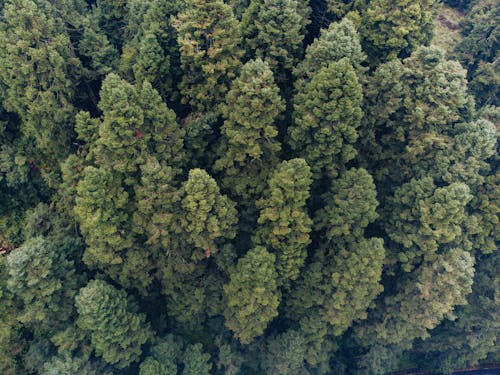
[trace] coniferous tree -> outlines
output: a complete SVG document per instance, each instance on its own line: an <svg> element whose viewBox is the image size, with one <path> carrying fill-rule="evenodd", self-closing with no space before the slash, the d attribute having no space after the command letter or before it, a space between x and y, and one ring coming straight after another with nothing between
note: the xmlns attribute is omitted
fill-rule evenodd
<svg viewBox="0 0 500 375"><path fill-rule="evenodd" d="M454 183L441 188L435 186L432 179L428 177L419 180L413 179L396 190L394 198L389 201L385 209L389 212L386 232L397 245L387 259L391 262L400 262L403 269L410 272L414 266L423 260L434 261L436 253L442 245L453 243L461 244L463 227L467 216L465 208L472 197L468 186L462 183Z"/></svg>
<svg viewBox="0 0 500 375"><path fill-rule="evenodd" d="M210 359L210 354L202 352L202 345L198 343L199 344L189 345L187 346L183 354L183 361L184 367L182 373L184 375L209 375L212 365L208 362Z"/></svg>
<svg viewBox="0 0 500 375"><path fill-rule="evenodd" d="M295 0L252 0L243 17L242 25L245 35L245 41L248 46L248 50L252 51L251 56L255 56L267 62L273 72L278 84L283 84L288 77L292 69L296 64L302 53L302 45L304 21L299 11L299 2Z"/></svg>
<svg viewBox="0 0 500 375"><path fill-rule="evenodd" d="M360 31L364 48L372 63L376 64L398 57L408 57L419 45L427 44L430 40L437 11L438 2L434 0L421 0L417 2L406 0L374 0L369 2L367 9L363 14Z"/></svg>
<svg viewBox="0 0 500 375"><path fill-rule="evenodd" d="M489 105L499 105L499 58L499 41L500 29L498 25L500 18L500 13L498 9L498 4L489 0L477 2L467 14L461 24L464 37L457 45L455 49L455 53L461 63L467 68L471 91L473 92L477 101L480 106Z"/></svg>
<svg viewBox="0 0 500 375"><path fill-rule="evenodd" d="M320 69L294 98L294 124L288 128L289 143L296 154L304 158L310 166L316 180L323 176L335 177L345 164L354 158L357 152L353 145L358 138L357 128L360 124L362 115L361 105L362 101L362 90L354 70L348 59L344 57L341 61L331 63L328 67Z"/></svg>
<svg viewBox="0 0 500 375"><path fill-rule="evenodd" d="M361 47L358 33L352 22L345 17L341 22L332 22L327 29L322 29L319 37L314 40L312 44L307 47L304 58L297 66L294 70L294 74L297 79L294 85L299 92L305 83L309 82L320 69L328 67L331 62L340 60L344 58L348 58L350 63L358 73L364 72L361 63L367 58Z"/></svg>
<svg viewBox="0 0 500 375"><path fill-rule="evenodd" d="M337 19L342 19L351 12L355 12L362 13L366 8L369 1L365 0L326 0L328 11L332 13Z"/></svg>
<svg viewBox="0 0 500 375"><path fill-rule="evenodd" d="M181 59L181 65L184 71L182 80L179 86L183 98L183 102L188 104L195 110L202 112L218 111L214 108L222 102L228 90L229 83L237 74L240 65L239 58L242 53L239 46L241 39L239 32L239 22L235 19L231 7L220 0L195 0L187 3L185 9L177 15L173 22L178 34L178 40Z"/></svg>
<svg viewBox="0 0 500 375"><path fill-rule="evenodd" d="M340 178L333 180L329 191L323 195L325 206L316 212L315 225L318 230L324 230L326 239L333 241L341 238L343 239L362 238L366 227L378 217L376 210L378 204L376 187L370 174L366 170L353 168L346 171Z"/></svg>
<svg viewBox="0 0 500 375"><path fill-rule="evenodd" d="M452 177L447 170L450 164L450 156L453 145L453 125L472 120L471 98L467 93L465 72L458 63L445 60L442 50L432 47L421 47L414 52L412 56L403 62L394 60L380 66L371 79L366 90L365 122L361 128L360 147L375 179L384 191L387 187L397 187L413 178L419 178L431 175L438 180ZM420 168L419 162L424 162L424 167Z"/></svg>
<svg viewBox="0 0 500 375"><path fill-rule="evenodd" d="M277 309L281 296L277 288L277 273L274 265L276 257L268 252L264 247L257 246L240 259L230 277L230 282L223 287L227 300L227 307L224 313L226 320L225 324L234 334L242 344L248 344L256 337L262 335L269 322L278 315Z"/></svg>
<svg viewBox="0 0 500 375"><path fill-rule="evenodd" d="M187 236L187 244L191 245L194 249L200 249L199 254L193 253L187 258L194 260L201 260L203 256L202 251L208 251L212 254L216 254L218 248L216 241L223 238L230 239L235 237L235 225L237 222L237 216L234 203L225 196L221 194L218 186L215 180L204 171L199 169L192 169L189 173L189 177L183 187L183 197L181 203L183 215L180 219L180 225Z"/></svg>
<svg viewBox="0 0 500 375"><path fill-rule="evenodd" d="M238 197L246 204L260 195L265 187L265 184L272 169L278 162L278 155L281 146L277 139L278 132L275 123L279 115L284 109L284 104L279 95L279 90L274 81L272 73L267 64L258 58L249 62L242 68L241 75L233 83L231 89L227 95L223 111L226 120L221 129L222 137L221 144L217 153L219 158L214 165L214 169L222 173L222 186L231 192L231 196Z"/></svg>
<svg viewBox="0 0 500 375"><path fill-rule="evenodd" d="M425 350L427 363L422 363L422 368L437 369L445 373L451 373L453 369L475 366L480 361L487 358L488 354L497 351L496 347L500 325L497 299L499 289L497 271L500 266L498 252L478 260L471 295L467 297L468 305L458 307L455 314L457 317L455 321L446 320L433 332L431 337L417 344L416 350Z"/></svg>
<svg viewBox="0 0 500 375"><path fill-rule="evenodd" d="M293 375L297 375L306 373L304 360L306 349L306 343L301 334L293 330L289 330L271 339L267 342L267 350L264 354L264 357L261 361L261 366L266 374Z"/></svg>
<svg viewBox="0 0 500 375"><path fill-rule="evenodd" d="M183 343L176 340L173 335L168 335L150 348L150 354L141 364L139 374L142 375L162 375L177 374L178 367L177 365L180 361Z"/></svg>
<svg viewBox="0 0 500 375"><path fill-rule="evenodd" d="M303 159L293 159L279 164L269 180L268 189L263 198L257 202L257 207L260 211L257 230L255 236L254 243L269 246L277 256L276 267L281 285L286 285L291 281L296 280L307 255L307 247L311 241L309 235L311 228L312 222L308 215L306 208L306 202L310 194L309 189L312 182L310 168Z"/></svg>
<svg viewBox="0 0 500 375"><path fill-rule="evenodd" d="M118 368L123 368L138 360L142 351L141 347L151 336L149 324L145 322L145 315L137 312L137 306L127 300L127 293L123 290L119 290L102 280L92 280L83 288L79 292L75 299L75 303L78 313L78 326L90 336L92 347L97 355L103 357L104 361Z"/></svg>
<svg viewBox="0 0 500 375"><path fill-rule="evenodd" d="M22 246L7 257L9 277L8 282L8 289L22 301L22 308L17 318L21 322L35 329L49 329L53 334L57 327L69 319L73 313L72 300L78 289L78 279L75 273L74 262L70 259L73 243L67 241L59 245L41 237L36 237L25 242Z"/></svg>
<svg viewBox="0 0 500 375"><path fill-rule="evenodd" d="M414 339L430 337L428 331L434 328L447 316L451 316L455 306L466 304L466 295L470 293L474 274L474 260L467 251L452 247L437 255L434 260L425 262L408 278L398 283L396 294L383 299L384 309L378 309L372 316L367 325L359 326L356 333L366 346L377 342L379 343L394 344L404 349L410 349Z"/></svg>
<svg viewBox="0 0 500 375"><path fill-rule="evenodd" d="M72 101L80 67L80 61L74 54L69 36L66 30L63 19L59 14L60 10L56 5L44 0L10 0L4 5L3 14L0 20L0 43L3 47L0 51L0 79L6 88L3 106L10 111L17 113L22 118L22 131L26 136L35 140L37 147L42 153L41 163L45 172L49 173L54 172L58 161L70 152L69 146L72 133L71 126L73 122L74 108Z"/></svg>
<svg viewBox="0 0 500 375"><path fill-rule="evenodd" d="M134 77L137 82L149 81L165 100L172 102L177 94L174 79L178 78L176 72L179 61L179 54L175 32L169 17L174 14L182 7L181 2L173 2L169 0L158 0L149 2L132 1L127 4L129 9L127 27L132 36L129 37L129 41L124 45L121 63L121 69Z"/></svg>

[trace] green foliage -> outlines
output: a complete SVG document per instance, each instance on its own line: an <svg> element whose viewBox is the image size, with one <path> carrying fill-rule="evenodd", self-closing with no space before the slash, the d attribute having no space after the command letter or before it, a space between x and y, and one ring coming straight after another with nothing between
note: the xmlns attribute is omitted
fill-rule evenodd
<svg viewBox="0 0 500 375"><path fill-rule="evenodd" d="M294 75L298 78L295 84L297 89L300 90L303 84L311 79L321 68L325 68L329 66L331 62L340 60L347 57L357 72L363 71L361 64L366 58L361 46L357 31L352 22L345 17L342 21L331 23L327 29L321 30L321 34L307 47L304 59L299 63L294 71Z"/></svg>
<svg viewBox="0 0 500 375"><path fill-rule="evenodd" d="M377 342L397 345L401 348L409 348L415 338L425 338L429 337L428 331L436 327L445 317L454 318L453 312L454 306L467 304L465 296L470 293L474 274L474 260L467 252L457 248L451 248L437 255L433 262L425 262L407 278L402 280L397 287L397 294L385 297L383 310L377 310L371 323L362 327L357 332L359 337L367 344Z"/></svg>
<svg viewBox="0 0 500 375"><path fill-rule="evenodd" d="M377 63L384 62L397 57L407 57L420 45L428 43L432 35L433 27L439 3L435 0L423 0L416 2L408 0L374 0L369 2L367 9L363 14L360 32L362 38L364 50L368 53L371 63Z"/></svg>
<svg viewBox="0 0 500 375"><path fill-rule="evenodd" d="M48 172L53 172L57 162L71 150L68 146L71 135L71 125L73 121L74 109L72 102L80 64L72 49L70 38L66 31L63 18L58 15L60 11L57 6L47 1L13 0L5 3L0 23L0 43L3 47L0 51L0 79L5 87L5 98L3 104L7 110L17 113L22 119L22 132L26 136L34 139L38 148L43 152L43 169Z"/></svg>
<svg viewBox="0 0 500 375"><path fill-rule="evenodd" d="M170 100L174 99L175 91L174 82L176 66L179 62L179 53L174 30L170 18L181 6L168 0L158 0L149 2L137 1L128 1L128 30L131 35L124 46L121 61L121 69L134 77L136 82L141 83L148 80L163 97Z"/></svg>
<svg viewBox="0 0 500 375"><path fill-rule="evenodd" d="M311 229L312 221L309 217L306 208L306 202L310 195L309 189L312 182L310 168L303 159L293 159L280 163L272 174L264 197L257 202L257 208L261 211L257 222L259 226L256 231L254 243L264 246L269 246L277 256L276 267L279 277L279 283L283 285L291 281L296 280L307 255L307 247L311 241L309 235Z"/></svg>
<svg viewBox="0 0 500 375"><path fill-rule="evenodd" d="M289 143L296 154L304 158L311 167L314 178L318 179L323 175L335 177L345 164L354 158L357 152L353 145L356 141L358 136L356 129L360 124L362 116L361 104L362 100L362 90L354 70L348 59L344 58L338 62L334 62L316 72L312 78L294 98L294 124L288 128Z"/></svg>
<svg viewBox="0 0 500 375"><path fill-rule="evenodd" d="M79 292L75 299L75 303L78 313L78 326L90 336L93 349L98 356L102 356L106 362L118 368L123 368L138 360L142 352L141 347L151 336L151 331L147 322L146 324L144 314L137 313L137 307L127 300L127 294L124 290L120 290L101 280L92 280L83 288Z"/></svg>
<svg viewBox="0 0 500 375"><path fill-rule="evenodd" d="M22 246L11 253L7 258L9 276L7 285L10 291L16 295L23 303L22 308L17 318L21 322L34 328L48 327L53 328L69 319L73 311L72 300L77 291L78 282L73 261L70 258L72 242L67 242L61 245L40 237L36 237L25 242Z"/></svg>
<svg viewBox="0 0 500 375"><path fill-rule="evenodd" d="M455 47L456 55L461 63L468 69L468 76L471 88L480 105L498 105L499 89L498 90L499 80L499 65L498 61L499 53L499 45L500 29L499 25L500 17L500 12L498 5L495 1L478 1L467 14L461 24L464 37L460 43Z"/></svg>
<svg viewBox="0 0 500 375"><path fill-rule="evenodd" d="M204 171L200 169L192 169L189 173L189 177L183 187L183 197L181 203L183 214L180 224L183 229L188 235L188 243L195 248L209 251L216 253L217 251L216 240L220 238L234 238L235 234L235 229L234 227L237 222L237 214L234 203L225 196L221 194L218 186L215 180ZM201 251L198 255L192 254L190 259L199 260L203 257Z"/></svg>
<svg viewBox="0 0 500 375"><path fill-rule="evenodd" d="M302 375L307 374L304 364L304 360L306 349L306 342L300 333L290 330L271 339L267 342L267 349L261 362L261 365L266 374L287 375Z"/></svg>
<svg viewBox="0 0 500 375"><path fill-rule="evenodd" d="M366 311L383 288L380 283L382 269L385 253L382 240L378 238L373 238L369 240L360 239L343 244L333 245L323 253L319 252L315 262L309 265L299 283L290 304L291 309L299 318L302 326L310 326L312 319L328 323L323 336L328 332L336 336L340 335L358 319L367 319ZM311 315L309 311L316 311L316 315Z"/></svg>
<svg viewBox="0 0 500 375"><path fill-rule="evenodd" d="M152 154L156 156L161 160L166 160L172 167L179 167L183 160L183 154L182 150L184 133L177 125L174 113L163 102L157 91L153 89L150 83L146 81L142 86L135 87L120 78L115 74L109 74L102 85L99 107L103 113L102 122L98 126L99 136L95 143L94 155L98 165L106 165L123 174L125 178L125 183L130 184L136 183L134 178L140 165L145 163L146 157ZM80 136L87 140L90 132L97 126L84 115L79 117L80 122L77 126ZM85 123L81 122L86 119Z"/></svg>
<svg viewBox="0 0 500 375"><path fill-rule="evenodd" d="M265 184L272 169L278 162L278 156L281 146L277 139L278 131L275 125L277 118L284 109L284 104L279 95L279 90L274 81L273 75L267 64L261 60L251 60L243 66L240 76L232 84L231 89L227 95L223 111L226 120L221 129L222 137L221 144L217 152L219 159L215 161L214 169L223 173L221 180L223 187L231 192L231 196L240 197L245 203L258 196L265 189Z"/></svg>
<svg viewBox="0 0 500 375"><path fill-rule="evenodd" d="M398 244L390 258L401 262L403 269L408 272L412 270L414 264L424 260L433 261L440 246L444 244L456 243L460 244L466 214L465 207L472 197L468 186L462 183L454 183L441 188L436 187L430 177L417 180L413 179L396 190L394 197L389 201L386 209L390 212L386 230L390 238Z"/></svg>
<svg viewBox="0 0 500 375"><path fill-rule="evenodd" d="M230 282L223 287L227 300L227 307L224 313L226 320L225 324L243 344L248 344L256 337L262 335L269 322L278 315L277 309L281 296L277 288L277 275L275 264L276 257L260 245L251 250L240 259L235 269L230 276Z"/></svg>
<svg viewBox="0 0 500 375"><path fill-rule="evenodd" d="M325 206L316 212L315 220L317 229L321 230L325 230L325 237L329 240L335 240L339 238L359 238L363 236L364 231L368 224L374 221L378 216L376 209L378 205L376 188L370 175L366 170L353 168L348 170L337 179L333 180L329 192L325 193L323 197Z"/></svg>
<svg viewBox="0 0 500 375"><path fill-rule="evenodd" d="M0 373L8 375L47 374L233 375L240 374L382 374L409 368L445 372L487 361L498 362L498 260L500 196L498 145L498 3L494 0L449 0L438 17L438 0L57 0L0 0ZM443 51L428 43L452 41Z"/></svg>
<svg viewBox="0 0 500 375"><path fill-rule="evenodd" d="M295 0L252 0L249 6L243 16L242 25L245 35L245 41L252 56L255 56L266 61L273 72L278 83L283 83L287 77L287 73L295 66L302 52L302 42L303 36L302 29L304 25L303 19L299 11L299 2Z"/></svg>
<svg viewBox="0 0 500 375"><path fill-rule="evenodd" d="M9 276L8 269L7 258L1 256L0 261L0 316L2 316L0 323L0 370L7 375L13 375L20 372L20 367L17 362L16 356L21 349L20 344L20 336L17 331L19 327L19 323L16 318L18 311L15 299L15 294L10 291L7 284Z"/></svg>
<svg viewBox="0 0 500 375"><path fill-rule="evenodd" d="M469 126L456 124L471 121L472 99L467 93L465 72L457 62L445 60L442 50L432 47L421 47L402 63L398 60L394 60L380 66L371 78L365 91L366 95L365 123L361 130L360 144L364 158L371 157L366 161L375 171L373 175L381 188L396 186L413 178L421 178L432 175L436 181L456 182L456 173L460 172L460 166L470 155L459 146L454 151L454 137L463 132L474 131L477 126L485 128L482 123L473 123ZM468 136L464 136L461 141L467 141Z"/></svg>
<svg viewBox="0 0 500 375"><path fill-rule="evenodd" d="M240 354L234 351L229 344L224 344L220 346L217 364L217 369L222 373L226 375L236 375L240 373L241 367L243 360Z"/></svg>
<svg viewBox="0 0 500 375"><path fill-rule="evenodd" d="M140 368L139 375L173 375L177 374L177 363L180 359L182 343L176 341L172 335L168 335L151 348L149 356L141 363Z"/></svg>
<svg viewBox="0 0 500 375"><path fill-rule="evenodd" d="M451 373L453 369L475 366L489 354L497 351L498 332L500 328L499 323L498 300L499 287L498 270L500 266L498 252L480 259L476 269L472 293L468 298L468 304L457 309L456 313L457 319L453 321L444 321L433 333L431 338L419 343L418 348L427 352L426 361L422 367L436 369L444 373Z"/></svg>
<svg viewBox="0 0 500 375"><path fill-rule="evenodd" d="M183 103L189 104L193 109L202 112L208 112L216 110L216 106L222 102L228 90L229 83L237 74L240 64L239 58L242 53L239 46L241 39L239 32L239 22L235 19L231 7L220 0L194 0L187 3L185 9L177 15L172 24L177 29L181 63L184 73L179 86Z"/></svg>
<svg viewBox="0 0 500 375"><path fill-rule="evenodd" d="M184 375L210 375L210 371L212 366L208 361L210 360L210 355L202 351L203 349L202 344L188 345L183 354L183 361L184 367L182 373Z"/></svg>
<svg viewBox="0 0 500 375"><path fill-rule="evenodd" d="M75 215L80 223L80 228L85 237L88 247L85 252L83 260L87 265L107 270L117 278L119 272L116 266L123 263L124 250L133 245L132 233L126 228L130 213L128 206L129 195L121 186L121 181L115 173L89 166L84 169L82 178L77 187L77 196L75 200Z"/></svg>
<svg viewBox="0 0 500 375"><path fill-rule="evenodd" d="M345 20L344 16L348 15L351 12L361 12L365 10L369 1L365 0L326 0L327 6L328 11L332 13L337 19L341 19Z"/></svg>
<svg viewBox="0 0 500 375"><path fill-rule="evenodd" d="M50 361L46 362L40 372L41 375L72 375L76 374L81 375L110 375L113 373L107 371L103 368L98 366L95 361L90 361L90 356L74 357L66 353L67 354L52 357Z"/></svg>

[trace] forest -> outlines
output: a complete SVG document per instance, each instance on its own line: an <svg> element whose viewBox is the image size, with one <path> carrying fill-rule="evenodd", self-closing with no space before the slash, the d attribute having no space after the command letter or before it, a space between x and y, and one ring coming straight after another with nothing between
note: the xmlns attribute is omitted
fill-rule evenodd
<svg viewBox="0 0 500 375"><path fill-rule="evenodd" d="M500 257L500 159L497 142L500 128L500 2L491 0L0 0L0 373L7 375L375 375L407 370L444 374L485 363L500 363Z"/></svg>

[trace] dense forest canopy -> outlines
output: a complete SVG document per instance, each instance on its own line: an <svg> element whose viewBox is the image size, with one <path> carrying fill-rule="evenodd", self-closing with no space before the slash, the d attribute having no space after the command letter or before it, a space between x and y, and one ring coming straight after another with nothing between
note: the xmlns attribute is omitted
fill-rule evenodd
<svg viewBox="0 0 500 375"><path fill-rule="evenodd" d="M500 177L498 143L500 116L499 4L498 0L83 0L0 0L0 373L7 375L89 375L384 374L409 368L444 373L485 362L499 362Z"/></svg>

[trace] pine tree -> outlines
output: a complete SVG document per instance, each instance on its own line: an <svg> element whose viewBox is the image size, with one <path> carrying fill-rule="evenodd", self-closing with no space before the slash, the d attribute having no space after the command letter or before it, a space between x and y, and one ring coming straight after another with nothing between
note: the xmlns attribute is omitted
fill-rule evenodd
<svg viewBox="0 0 500 375"><path fill-rule="evenodd" d="M158 341L150 350L150 355L141 363L140 368L139 375L164 375L177 374L178 367L177 364L180 360L183 343L176 340L173 335L168 335L165 337Z"/></svg>
<svg viewBox="0 0 500 375"><path fill-rule="evenodd" d="M443 245L453 243L461 244L463 227L467 216L466 206L472 197L468 186L462 183L455 183L439 188L435 186L432 179L428 177L419 180L413 179L396 190L394 197L390 200L385 208L389 212L386 230L388 235L396 244L388 258L389 262L400 262L404 270L411 271L414 265L423 260L433 260L438 249Z"/></svg>
<svg viewBox="0 0 500 375"><path fill-rule="evenodd" d="M336 62L344 58L348 58L350 63L355 69L359 76L364 70L361 65L366 58L361 46L358 33L352 22L346 18L339 22L332 22L327 29L322 29L319 37L314 40L312 44L307 47L304 59L300 62L294 70L294 76L298 78L295 83L295 87L298 91L302 90L305 83L309 82L320 69L328 67L332 62Z"/></svg>
<svg viewBox="0 0 500 375"><path fill-rule="evenodd" d="M345 16L352 12L357 12L362 14L366 9L368 1L366 0L326 0L328 11L332 13L338 19L346 19Z"/></svg>
<svg viewBox="0 0 500 375"><path fill-rule="evenodd" d="M227 300L227 307L224 312L227 327L234 332L234 336L243 344L248 344L256 337L262 335L269 322L278 315L277 307L280 301L280 293L277 288L277 275L274 263L276 257L268 252L264 247L257 246L240 259L236 267L230 276L230 282L223 287Z"/></svg>
<svg viewBox="0 0 500 375"><path fill-rule="evenodd" d="M185 9L177 15L172 24L178 32L178 42L180 47L181 63L184 72L182 80L179 86L183 99L183 103L189 104L192 109L202 112L217 111L216 107L222 102L228 90L229 83L237 74L240 65L239 58L242 53L239 46L241 39L239 32L239 22L235 19L231 7L220 0L195 0L187 3Z"/></svg>
<svg viewBox="0 0 500 375"><path fill-rule="evenodd" d="M145 163L146 158L151 155L155 155L159 160L164 160L173 167L179 168L182 164L184 158L182 150L184 133L178 126L173 112L162 101L159 95L147 81L140 87L135 87L111 73L103 82L99 107L103 113L102 121L98 128L99 136L96 142L93 155L98 165L110 167L124 176L126 184L135 184L139 166ZM86 126L78 124L81 134Z"/></svg>
<svg viewBox="0 0 500 375"><path fill-rule="evenodd" d="M25 242L21 247L10 253L7 259L9 276L8 281L8 289L22 301L22 308L17 318L21 322L36 329L47 329L53 332L62 324L70 318L73 311L72 300L77 291L79 278L75 275L76 270L73 262L70 257L74 243L67 241L62 244L52 243L53 239L45 239L41 237L36 237Z"/></svg>
<svg viewBox="0 0 500 375"><path fill-rule="evenodd" d="M317 251L315 262L308 266L298 284L289 303L289 308L294 318L299 321L304 331L314 330L306 334L306 339L313 342L319 339L320 344L327 334L336 336L342 335L352 324L355 320L367 318L367 310L383 289L380 283L385 252L382 239L377 238L367 239L362 238L346 242L339 240ZM318 334L315 325L319 325L324 332L317 338L311 337L311 333ZM317 320L318 324L311 324L311 320Z"/></svg>
<svg viewBox="0 0 500 375"><path fill-rule="evenodd" d="M479 259L476 269L472 293L467 299L467 305L458 307L455 314L458 318L454 321L446 320L437 328L433 332L431 337L417 344L415 349L425 351L426 363L422 363L422 368L436 369L447 374L458 368L464 368L477 365L479 361L486 359L488 354L497 352L496 344L500 327L499 320L498 304L496 300L498 294L499 282L497 274L500 265L498 253L494 253L489 256Z"/></svg>
<svg viewBox="0 0 500 375"><path fill-rule="evenodd" d="M75 200L75 215L80 224L80 228L88 246L84 254L83 260L89 266L105 270L115 279L119 280L127 250L133 246L133 238L128 226L128 222L131 215L129 200L129 194L122 188L120 179L117 174L89 166L84 169L83 176L77 187L77 196Z"/></svg>
<svg viewBox="0 0 500 375"><path fill-rule="evenodd" d="M420 47L402 64L396 59L380 66L371 78L366 91L365 120L360 138L360 147L380 190L398 186L414 177L420 178L432 175L437 181L451 177L449 172L451 151L454 147L455 125L470 121L472 116L471 99L467 92L465 72L457 62L445 60L443 51L434 47ZM369 161L365 155L370 155ZM422 168L420 162L424 163Z"/></svg>
<svg viewBox="0 0 500 375"><path fill-rule="evenodd" d="M307 214L306 202L310 194L309 189L312 182L310 168L303 159L293 159L279 164L269 180L268 189L263 198L258 201L256 205L260 212L258 220L258 226L255 236L254 243L268 246L276 255L277 260L276 267L279 277L279 284L286 284L290 281L296 280L307 255L307 247L311 241L309 235L311 229L312 221Z"/></svg>
<svg viewBox="0 0 500 375"><path fill-rule="evenodd" d="M183 354L183 361L184 367L182 373L184 375L209 375L212 365L213 364L207 363L210 359L210 355L202 351L203 347L200 343L192 345L188 345Z"/></svg>
<svg viewBox="0 0 500 375"><path fill-rule="evenodd" d="M92 280L83 288L79 292L75 299L75 305L79 315L77 323L79 327L90 335L92 347L97 355L103 357L104 361L120 369L138 360L142 352L141 347L151 336L149 324L145 322L145 315L137 313L137 307L127 300L127 293L123 290L119 290L102 280Z"/></svg>
<svg viewBox="0 0 500 375"><path fill-rule="evenodd" d="M353 168L348 170L338 178L333 180L329 191L323 195L323 199L325 206L316 212L315 221L316 229L325 231L325 237L330 241L335 241L339 239L349 239L362 238L364 231L368 224L374 221L378 216L376 209L378 205L376 187L370 174L362 168L358 169Z"/></svg>
<svg viewBox="0 0 500 375"><path fill-rule="evenodd" d="M59 10L56 5L44 0L10 0L5 3L0 23L0 43L3 47L0 51L0 79L6 90L3 104L7 110L17 113L22 118L22 131L25 136L35 139L37 148L42 152L41 162L44 172L51 173L57 170L57 163L71 150L67 147L71 140L74 109L72 102L80 68L80 62L73 52L71 42Z"/></svg>
<svg viewBox="0 0 500 375"><path fill-rule="evenodd" d="M280 85L284 84L292 69L296 64L302 53L302 41L304 34L302 31L304 24L303 18L299 12L299 2L295 0L252 0L249 6L243 15L242 26L245 33L245 42L248 46L249 51L255 52L255 56L267 62L275 76L276 80Z"/></svg>
<svg viewBox="0 0 500 375"><path fill-rule="evenodd" d="M301 334L293 330L289 330L268 340L264 354L261 362L261 366L266 374L287 375L297 375L307 373L304 364L304 360L306 349L306 343Z"/></svg>
<svg viewBox="0 0 500 375"><path fill-rule="evenodd" d="M211 257L217 258L219 250L227 240L232 239L236 235L235 226L238 220L235 204L221 193L214 179L201 169L194 169L189 172L189 177L178 192L179 198L170 209L174 212L164 217L170 221L169 226L159 228L169 233L170 242L161 249L160 256L156 259L159 264L159 275L163 288L162 292L167 295L167 303L169 316L191 329L201 328L203 320L214 308L214 303L220 303L220 297L215 296L216 301L211 300L213 288L219 291L215 293L221 295L222 281L218 276L209 266L209 261Z"/></svg>
<svg viewBox="0 0 500 375"><path fill-rule="evenodd" d="M130 35L124 46L120 64L121 70L133 77L135 81L141 83L148 80L166 101L172 102L177 94L174 79L178 78L176 72L176 66L179 62L179 54L175 32L171 22L170 16L175 14L182 7L181 2L173 2L169 0L158 0L150 2L132 1L128 3L129 12L127 16L127 28Z"/></svg>
<svg viewBox="0 0 500 375"><path fill-rule="evenodd" d="M481 1L475 3L461 23L461 30L464 37L455 47L455 55L468 71L469 86L480 106L491 105L499 106L499 86L498 75L499 67L498 63L499 51L498 41L500 30L498 23L500 16L497 5L494 1Z"/></svg>
<svg viewBox="0 0 500 375"><path fill-rule="evenodd" d="M316 180L324 176L335 177L344 168L345 164L354 158L357 152L353 145L358 137L357 129L360 124L362 115L362 90L355 72L348 59L344 57L341 61L331 63L328 67L320 69L294 98L294 124L288 128L288 142L296 154L304 158L310 166Z"/></svg>
<svg viewBox="0 0 500 375"><path fill-rule="evenodd" d="M451 317L455 306L467 304L465 296L470 293L474 274L474 260L469 253L457 248L451 248L437 255L434 260L425 262L414 272L409 277L398 282L396 294L387 297L383 300L384 308L376 310L367 325L358 326L357 335L364 345L370 345L376 342L381 343L394 344L404 349L410 348L414 339L419 338L426 339L429 335L428 331L434 328L447 316Z"/></svg>
<svg viewBox="0 0 500 375"><path fill-rule="evenodd" d="M273 75L267 64L258 58L257 60L248 61L242 69L241 74L233 83L231 89L227 95L223 111L226 120L221 129L222 137L221 144L217 152L219 159L215 161L214 169L222 173L222 186L231 192L231 197L237 197L246 203L259 196L263 190L270 172L277 163L281 144L276 140L278 133L275 123L279 115L284 109L284 104L279 95L279 90L274 82Z"/></svg>
<svg viewBox="0 0 500 375"><path fill-rule="evenodd" d="M217 242L218 239L232 239L236 235L235 228L237 221L237 212L235 208L235 204L224 195L221 194L218 186L215 180L204 171L200 169L192 169L189 173L189 177L183 186L182 193L183 197L181 201L182 213L182 217L179 216L180 226L187 237L186 242L183 246L192 248L192 253L186 258L196 261L198 261L212 254L216 255L218 249Z"/></svg>
<svg viewBox="0 0 500 375"><path fill-rule="evenodd" d="M421 0L417 2L406 0L375 0L370 2L366 10L363 14L360 31L364 48L373 64L377 64L398 57L402 58L407 57L420 45L429 43L432 34L434 21L437 14L438 1L432 0Z"/></svg>

